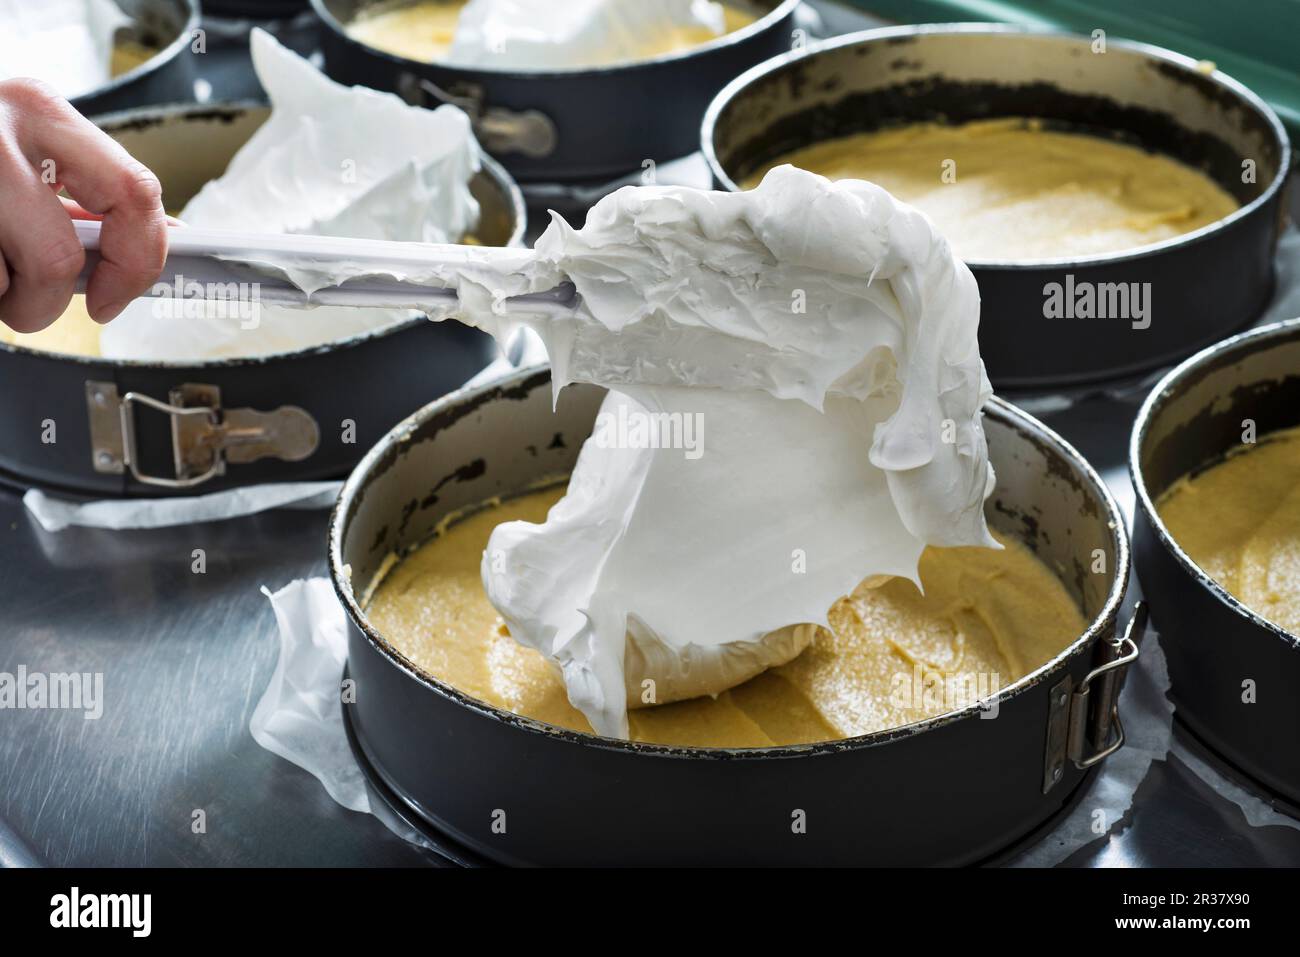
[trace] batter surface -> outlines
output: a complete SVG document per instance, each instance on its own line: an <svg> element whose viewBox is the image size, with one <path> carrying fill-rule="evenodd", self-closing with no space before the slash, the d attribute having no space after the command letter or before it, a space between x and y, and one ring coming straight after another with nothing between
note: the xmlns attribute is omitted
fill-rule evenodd
<svg viewBox="0 0 1300 957"><path fill-rule="evenodd" d="M1118 252L1169 239L1213 223L1239 208L1235 199L1205 175L1174 160L1099 137L1046 130L1037 121L1011 118L977 121L960 125L918 124L826 141L788 154L741 184L751 189L771 166L789 163L835 180L853 178L871 181L926 213L963 259L974 260L1061 258Z"/></svg>
<svg viewBox="0 0 1300 957"><path fill-rule="evenodd" d="M347 34L357 41L395 55L422 62L431 62L445 58L451 47L460 13L468 0L422 0L416 3L378 9L372 13L364 13L347 26ZM678 27L649 38L633 60L650 58L692 48L718 38L706 28ZM724 6L725 29L729 33L738 30L758 19L751 14L728 4Z"/></svg>
<svg viewBox="0 0 1300 957"><path fill-rule="evenodd" d="M1300 430L1289 430L1269 435L1256 444L1240 446L1222 462L1198 474L1182 478L1161 497L1156 508L1172 536L1198 566L1247 607L1293 634L1300 634L1300 483Z"/></svg>
<svg viewBox="0 0 1300 957"><path fill-rule="evenodd" d="M1057 578L1022 545L1001 536L1005 551L974 548L927 550L920 565L924 596L908 581L895 579L877 587L862 586L835 605L830 615L833 631L822 630L801 656L713 699L707 697L630 711L630 737L635 741L703 747L757 747L815 742L848 737L898 726L967 706L1029 673L1059 653L1085 629L1084 618ZM487 599L480 580L480 558L492 530L498 523L516 520L540 522L564 490L558 486L511 500L460 521L395 565L382 579L366 609L369 620L398 651L429 673L471 695L503 709L571 729L591 731L585 717L568 703L563 682L539 653L516 643Z"/></svg>
<svg viewBox="0 0 1300 957"><path fill-rule="evenodd" d="M86 308L84 295L75 295L61 317L45 329L35 333L21 334L0 322L0 342L27 347L41 351L88 357L97 357L101 355L100 338L101 326L92 320Z"/></svg>
<svg viewBox="0 0 1300 957"><path fill-rule="evenodd" d="M123 39L116 41L111 59L110 68L114 77L119 76L141 65L159 52L159 50L133 40Z"/></svg>

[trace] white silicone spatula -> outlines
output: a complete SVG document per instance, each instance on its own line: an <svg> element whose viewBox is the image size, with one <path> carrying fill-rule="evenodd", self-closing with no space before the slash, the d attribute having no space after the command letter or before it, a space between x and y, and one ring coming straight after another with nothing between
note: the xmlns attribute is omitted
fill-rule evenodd
<svg viewBox="0 0 1300 957"><path fill-rule="evenodd" d="M453 304L458 297L454 289L396 278L427 273L434 264L454 274L460 268L489 265L502 274L520 270L531 255L527 249L397 242L288 234L252 234L174 226L169 228L169 249L161 280L145 295L150 298L197 298L196 289L229 288L231 284L255 284L258 301L268 304L307 307L318 305L424 309ZM579 301L572 283L563 283L551 290L504 299L505 308L570 309ZM99 258L101 222L77 219L73 224L87 255L76 289L82 293ZM290 266L337 274L342 270L356 278L307 292L289 278Z"/></svg>

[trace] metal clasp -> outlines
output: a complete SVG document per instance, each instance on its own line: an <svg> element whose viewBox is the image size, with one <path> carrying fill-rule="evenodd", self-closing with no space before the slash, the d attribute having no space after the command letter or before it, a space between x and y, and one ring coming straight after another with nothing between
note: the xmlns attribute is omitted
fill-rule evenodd
<svg viewBox="0 0 1300 957"><path fill-rule="evenodd" d="M187 383L170 390L168 403L134 391L119 397L116 383L91 381L86 384L92 448L92 463L96 472L122 475L126 470L141 484L173 489L193 488L225 473L226 465L247 463L271 456L287 461L301 461L315 452L319 445L319 430L313 418L303 409L287 405L268 413L249 409L222 409L219 386ZM137 404L169 416L175 478L153 475L141 471L135 412Z"/></svg>
<svg viewBox="0 0 1300 957"><path fill-rule="evenodd" d="M400 77L398 86L403 99L412 105L423 106L429 101L456 106L469 115L479 142L490 153L518 152L533 158L543 158L555 152L558 141L558 132L552 118L535 109L516 111L484 105L484 90L476 84L461 84L452 90L445 90L426 78L408 73Z"/></svg>
<svg viewBox="0 0 1300 957"><path fill-rule="evenodd" d="M1138 602L1123 635L1104 643L1103 661L1089 672L1076 689L1068 674L1051 689L1043 786L1043 792L1047 793L1063 778L1066 759L1082 770L1092 767L1124 745L1125 735L1118 708L1119 692L1123 675L1139 655L1138 644L1147 624L1147 609L1144 602Z"/></svg>

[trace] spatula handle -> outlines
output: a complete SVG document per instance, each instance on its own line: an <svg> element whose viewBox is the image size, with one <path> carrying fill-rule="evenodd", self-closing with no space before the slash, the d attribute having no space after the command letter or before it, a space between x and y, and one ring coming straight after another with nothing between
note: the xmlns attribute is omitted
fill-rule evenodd
<svg viewBox="0 0 1300 957"><path fill-rule="evenodd" d="M456 301L456 291L443 285L430 285L395 277L426 274L434 264L454 274L460 268L489 266L507 273L523 268L532 253L524 249L383 241L289 234L253 234L169 225L167 260L160 280L146 295L152 298L204 299L203 290L218 289L223 297L239 295L241 290L255 290L259 303L294 306L331 305L379 308L423 308ZM309 265L331 273L345 267L355 278L307 293L289 278L284 264ZM101 222L77 219L73 225L88 255L76 288L82 293L99 258ZM555 289L507 300L513 302L569 306L576 296L571 284L565 283Z"/></svg>

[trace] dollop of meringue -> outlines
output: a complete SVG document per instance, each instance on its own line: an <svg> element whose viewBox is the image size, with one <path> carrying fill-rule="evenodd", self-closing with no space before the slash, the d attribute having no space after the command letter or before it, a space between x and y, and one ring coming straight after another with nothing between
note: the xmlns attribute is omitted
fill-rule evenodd
<svg viewBox="0 0 1300 957"><path fill-rule="evenodd" d="M204 185L178 217L189 225L257 233L290 233L436 243L456 242L477 224L480 209L468 185L481 166L480 151L467 115L453 105L430 110L410 106L393 94L337 84L262 29L253 29L250 43L254 68L273 105L271 116L236 154L221 177ZM102 353L109 358L180 360L256 356L310 347L391 325L412 314L408 310L317 307L309 313L285 307L188 302L183 317L151 300L138 300L101 332Z"/></svg>
<svg viewBox="0 0 1300 957"><path fill-rule="evenodd" d="M656 38L683 28L704 28L717 37L726 32L721 4L704 0L565 0L561 3L532 0L469 0L460 15L447 62L459 65L539 70L597 66L639 58L645 50L654 48Z"/></svg>
<svg viewBox="0 0 1300 957"><path fill-rule="evenodd" d="M835 601L874 575L917 577L917 562L926 545L998 547L986 527L982 504L994 485L980 413L991 391L977 347L979 301L975 278L923 215L868 182L836 182L785 165L774 169L752 192L722 193L671 187L627 187L599 201L577 231L555 216L529 261L512 272L461 269L461 318L505 340L521 325L533 329L547 345L557 392L568 382L588 382L609 389L594 435L582 449L566 494L542 524L510 523L497 527L483 556L482 577L488 596L520 643L538 650L561 669L570 699L601 735L627 737L627 708L722 691L800 653ZM565 279L574 282L582 303L568 314L531 314L492 307L505 297L548 288ZM690 422L693 441L646 442L636 435L683 436Z"/></svg>
<svg viewBox="0 0 1300 957"><path fill-rule="evenodd" d="M0 79L23 76L40 79L50 84L65 98L77 97L109 82L115 34L133 20L112 0L0 0Z"/></svg>

